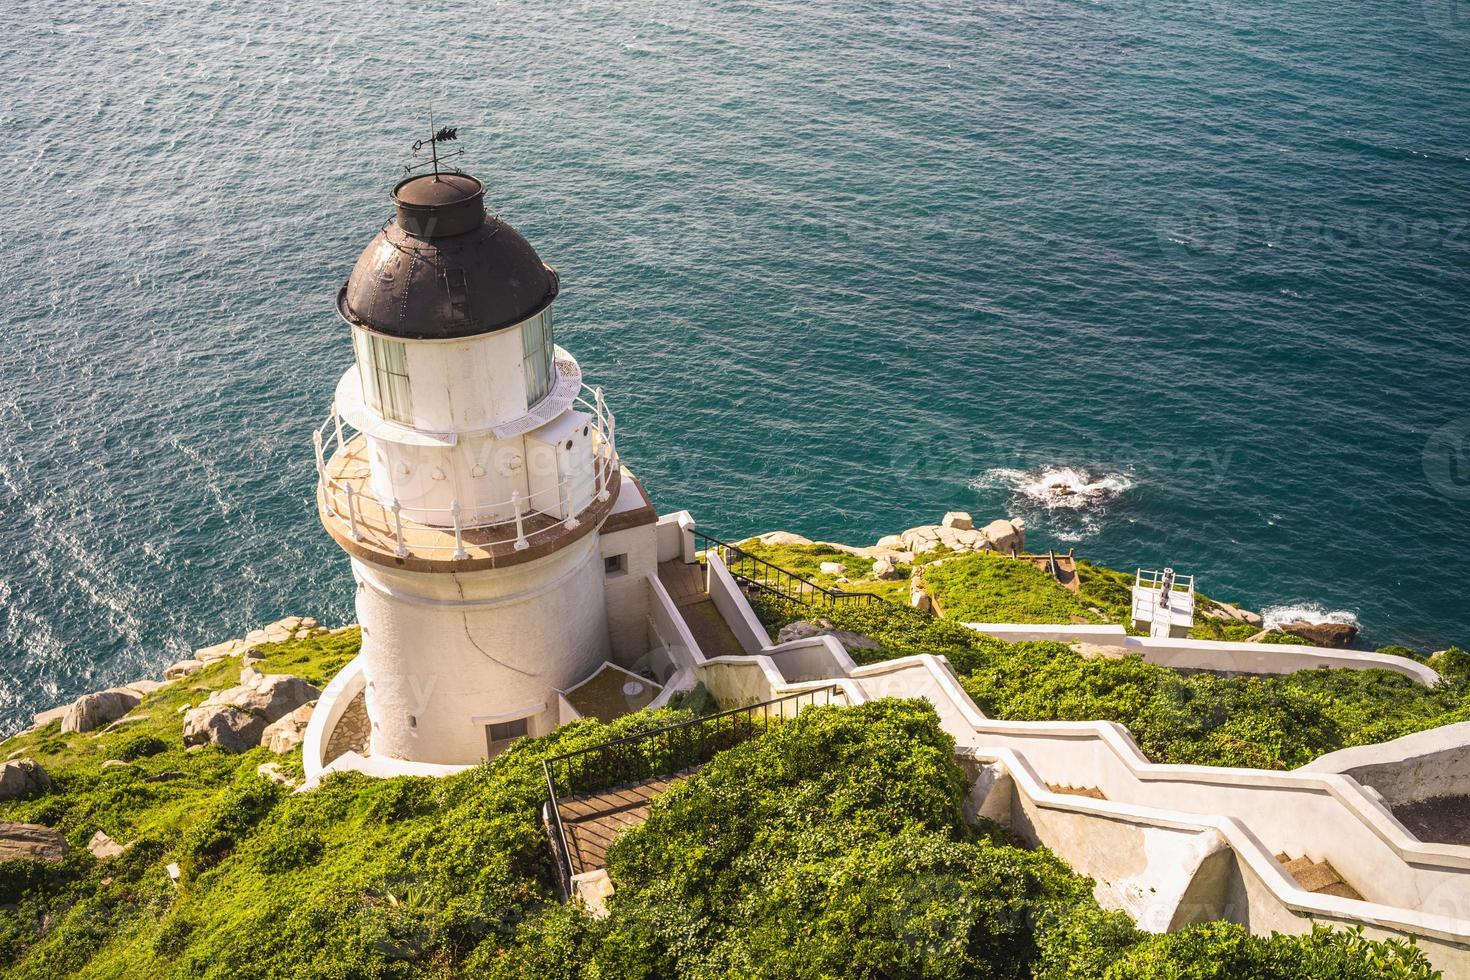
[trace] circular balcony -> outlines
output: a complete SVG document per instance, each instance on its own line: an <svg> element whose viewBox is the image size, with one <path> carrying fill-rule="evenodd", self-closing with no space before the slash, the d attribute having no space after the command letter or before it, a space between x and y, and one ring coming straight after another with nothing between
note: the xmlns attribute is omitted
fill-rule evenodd
<svg viewBox="0 0 1470 980"><path fill-rule="evenodd" d="M334 410L314 433L318 478L317 503L322 523L337 543L355 557L389 567L418 571L470 571L514 565L540 558L599 528L616 503L622 478L614 441L615 421L602 399L600 390L585 389L588 397L577 397L574 402L594 418L593 471L531 494L514 494L509 500L477 505L474 512L514 516L491 523L477 523L456 502L449 508L412 507L412 518L399 500L380 500L373 488L367 438L343 420ZM570 512L577 501L586 501L575 513ZM328 456L323 447L336 447Z"/></svg>

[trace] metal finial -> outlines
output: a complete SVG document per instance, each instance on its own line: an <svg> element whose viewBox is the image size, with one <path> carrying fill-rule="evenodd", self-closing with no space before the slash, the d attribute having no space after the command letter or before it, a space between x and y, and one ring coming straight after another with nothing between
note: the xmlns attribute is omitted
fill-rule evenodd
<svg viewBox="0 0 1470 980"><path fill-rule="evenodd" d="M417 140L411 145L415 160L426 147L430 152L431 160L405 166L405 172L411 172L425 166L432 166L435 180L440 176L439 164L441 158L437 151L438 144L457 141L457 127L447 127L435 128L431 109L430 114L430 138ZM445 155L444 160L463 154L463 150L456 151Z"/></svg>

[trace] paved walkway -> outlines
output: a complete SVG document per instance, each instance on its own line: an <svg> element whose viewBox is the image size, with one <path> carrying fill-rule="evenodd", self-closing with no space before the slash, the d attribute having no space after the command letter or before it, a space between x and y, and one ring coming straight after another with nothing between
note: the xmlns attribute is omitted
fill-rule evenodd
<svg viewBox="0 0 1470 980"><path fill-rule="evenodd" d="M697 644L706 658L725 656L745 656L746 652L709 596L705 586L705 566L673 560L659 564L659 579L678 608Z"/></svg>

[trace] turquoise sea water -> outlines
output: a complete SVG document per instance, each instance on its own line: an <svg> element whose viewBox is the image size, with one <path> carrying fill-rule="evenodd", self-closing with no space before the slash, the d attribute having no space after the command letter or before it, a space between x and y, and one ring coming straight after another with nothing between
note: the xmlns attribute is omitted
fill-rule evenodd
<svg viewBox="0 0 1470 980"><path fill-rule="evenodd" d="M56 4L11 0L0 9L4 264L0 266L0 734L66 696L157 671L192 648L290 612L351 618L349 566L314 519L310 436L351 353L332 298L388 208L387 192L428 118L460 127L466 166L489 184L488 197L563 274L557 333L618 411L620 447L663 510L688 507L707 528L733 536L777 527L859 544L957 509L1028 517L1033 546L1059 545L1117 567L1175 565L1209 592L1257 607L1306 602L1357 614L1371 642L1470 642L1470 605L1459 564L1470 540L1470 9L1460 0L1173 2L1054 0L425 4L334 2ZM1069 466L1108 489L1078 509L1048 509L1022 492L1044 469Z"/></svg>

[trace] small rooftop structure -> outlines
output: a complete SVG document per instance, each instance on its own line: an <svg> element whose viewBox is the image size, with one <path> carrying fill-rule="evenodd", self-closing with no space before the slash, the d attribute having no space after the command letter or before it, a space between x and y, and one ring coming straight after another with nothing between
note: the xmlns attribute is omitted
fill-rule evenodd
<svg viewBox="0 0 1470 980"><path fill-rule="evenodd" d="M1194 576L1178 576L1173 569L1167 567L1161 571L1138 569L1132 592L1132 610L1131 617L1135 629L1141 630L1146 628L1152 637L1188 637L1194 621Z"/></svg>

